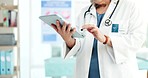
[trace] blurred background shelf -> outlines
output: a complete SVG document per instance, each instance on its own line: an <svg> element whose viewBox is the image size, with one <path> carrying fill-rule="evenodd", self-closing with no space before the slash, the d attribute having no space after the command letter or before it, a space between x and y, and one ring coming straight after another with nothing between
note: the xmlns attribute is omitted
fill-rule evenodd
<svg viewBox="0 0 148 78"><path fill-rule="evenodd" d="M0 75L0 78L11 78L17 75L15 74L11 75Z"/></svg>
<svg viewBox="0 0 148 78"><path fill-rule="evenodd" d="M13 27L12 27L0 26L0 29L10 29L17 28L17 26Z"/></svg>
<svg viewBox="0 0 148 78"><path fill-rule="evenodd" d="M14 69L14 74L10 74L9 76L9 74L5 75L0 75L0 78L12 78L16 76L17 76L17 71L18 69L16 68L19 68L15 66Z"/></svg>
<svg viewBox="0 0 148 78"><path fill-rule="evenodd" d="M4 68L8 68L9 67L11 72L9 75L7 69L6 72L4 72L1 76L0 74L0 78L20 78L20 43L19 45L20 41L20 33L19 26L20 28L19 23L19 0L0 0L0 33L1 37L0 38L1 38L0 51L3 53L1 54L5 54L4 56L6 60L8 60L7 58L9 55L11 62L8 63L8 61L4 63L6 67ZM8 53L8 52L14 52L9 54ZM14 66L14 70L13 68ZM6 66L7 65L9 66Z"/></svg>
<svg viewBox="0 0 148 78"><path fill-rule="evenodd" d="M3 5L5 6L0 6L0 10L6 9L9 10L17 10L18 8L18 6L16 5Z"/></svg>
<svg viewBox="0 0 148 78"><path fill-rule="evenodd" d="M7 50L12 49L18 46L16 45L12 46L0 46L0 50Z"/></svg>

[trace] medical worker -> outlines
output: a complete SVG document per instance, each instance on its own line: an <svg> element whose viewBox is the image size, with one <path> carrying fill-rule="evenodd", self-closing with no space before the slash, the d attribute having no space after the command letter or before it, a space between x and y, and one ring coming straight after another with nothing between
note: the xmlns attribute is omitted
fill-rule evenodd
<svg viewBox="0 0 148 78"><path fill-rule="evenodd" d="M91 0L92 5L83 8L77 19L76 26L77 27L72 30L71 29L71 24L67 24L65 23L61 28L59 20L56 23L56 25L52 24L52 26L61 36L65 42L65 47L64 45L65 53L65 58L71 57L71 56L75 55L76 57L76 64L75 77L73 78L140 78L138 72L138 67L136 57L136 53L138 50L143 44L145 40L145 36L146 28L145 23L144 23L138 6L137 5L136 0ZM84 38L76 38L72 37L72 35L76 30L81 32L86 35L85 36Z"/></svg>

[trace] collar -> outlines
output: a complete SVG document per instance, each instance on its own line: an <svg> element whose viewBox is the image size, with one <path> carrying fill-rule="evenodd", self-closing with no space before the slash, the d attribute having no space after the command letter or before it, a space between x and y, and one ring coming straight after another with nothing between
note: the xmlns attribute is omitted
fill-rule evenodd
<svg viewBox="0 0 148 78"><path fill-rule="evenodd" d="M107 13L111 13L114 9L116 5L118 0L111 0L111 3L110 3L108 8L106 12ZM90 9L90 13L94 16L97 17L96 14L96 8L94 4Z"/></svg>

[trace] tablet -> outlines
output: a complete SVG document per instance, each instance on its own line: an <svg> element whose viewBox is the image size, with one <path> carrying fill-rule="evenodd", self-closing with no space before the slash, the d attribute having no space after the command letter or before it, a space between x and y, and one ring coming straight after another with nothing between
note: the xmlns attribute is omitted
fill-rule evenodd
<svg viewBox="0 0 148 78"><path fill-rule="evenodd" d="M52 23L55 24L56 24L56 21L59 20L61 24L61 27L65 21L68 25L69 22L67 21L61 16L57 14L52 14L50 15L46 15L38 17L44 22L50 26ZM77 31L71 36L73 37L80 38L84 38L86 36L84 34L80 33Z"/></svg>

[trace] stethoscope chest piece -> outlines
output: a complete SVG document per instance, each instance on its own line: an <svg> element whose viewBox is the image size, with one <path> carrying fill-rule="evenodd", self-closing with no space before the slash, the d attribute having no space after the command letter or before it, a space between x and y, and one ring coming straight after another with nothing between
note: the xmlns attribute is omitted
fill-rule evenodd
<svg viewBox="0 0 148 78"><path fill-rule="evenodd" d="M105 26L111 26L112 22L110 19L106 19L105 22Z"/></svg>

